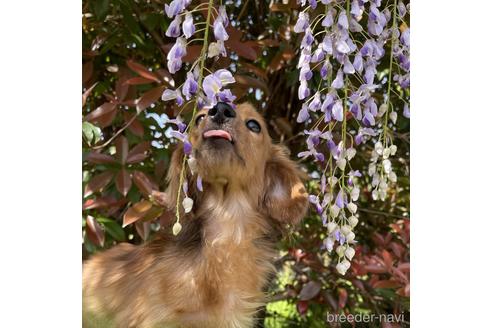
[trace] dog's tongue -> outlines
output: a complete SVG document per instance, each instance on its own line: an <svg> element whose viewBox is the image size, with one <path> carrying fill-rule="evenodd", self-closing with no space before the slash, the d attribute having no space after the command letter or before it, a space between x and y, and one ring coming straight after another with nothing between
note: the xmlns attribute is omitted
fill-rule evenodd
<svg viewBox="0 0 492 328"><path fill-rule="evenodd" d="M232 141L232 139L231 135L227 132L223 130L209 130L204 133L204 136L205 138L216 137L227 139L227 140Z"/></svg>

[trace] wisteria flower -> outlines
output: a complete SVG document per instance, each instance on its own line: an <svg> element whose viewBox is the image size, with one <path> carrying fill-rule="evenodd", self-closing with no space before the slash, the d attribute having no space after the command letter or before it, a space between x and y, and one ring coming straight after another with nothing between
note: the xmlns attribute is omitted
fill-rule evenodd
<svg viewBox="0 0 492 328"><path fill-rule="evenodd" d="M165 35L169 37L179 37L181 34L180 23L181 25L181 18L178 14L173 20L166 31Z"/></svg>
<svg viewBox="0 0 492 328"><path fill-rule="evenodd" d="M179 37L169 52L167 56L167 61L168 59L167 65L169 72L172 74L176 73L181 68L182 64L182 59L186 54L186 42L184 38Z"/></svg>
<svg viewBox="0 0 492 328"><path fill-rule="evenodd" d="M195 26L193 21L193 17L191 13L186 13L185 19L183 23L183 32L187 40L188 39L195 33Z"/></svg>

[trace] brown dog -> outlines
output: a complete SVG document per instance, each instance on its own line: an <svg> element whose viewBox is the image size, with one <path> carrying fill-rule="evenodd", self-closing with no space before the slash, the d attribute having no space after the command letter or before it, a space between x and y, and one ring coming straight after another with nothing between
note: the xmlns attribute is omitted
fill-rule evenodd
<svg viewBox="0 0 492 328"><path fill-rule="evenodd" d="M297 224L307 211L307 196L301 179L304 175L289 158L283 148L272 143L264 121L250 104L241 104L235 110L225 103L220 103L209 110L203 110L197 114L197 123L190 137L198 172L192 176L187 168L188 196L194 200L193 210L182 218L183 230L176 236L165 233L143 246L121 244L105 252L96 255L85 264L83 269L84 327L194 327L199 328L253 327L255 311L264 303L263 288L273 270L274 244L272 238L278 227L285 223ZM179 147L174 153L168 175L169 186L165 193L168 204L176 204L183 153ZM203 176L203 193L197 190L194 182L197 175Z"/></svg>

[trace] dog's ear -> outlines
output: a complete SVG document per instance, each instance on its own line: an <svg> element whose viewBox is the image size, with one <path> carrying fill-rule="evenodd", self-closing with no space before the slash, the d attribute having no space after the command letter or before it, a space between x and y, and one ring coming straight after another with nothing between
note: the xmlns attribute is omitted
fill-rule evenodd
<svg viewBox="0 0 492 328"><path fill-rule="evenodd" d="M303 181L307 178L305 173L303 173L293 161L289 159L286 149L277 145L273 145L270 157L266 164L265 173L265 179L263 203L265 210L270 217L278 221L295 225L305 216L308 206L308 195L304 186Z"/></svg>

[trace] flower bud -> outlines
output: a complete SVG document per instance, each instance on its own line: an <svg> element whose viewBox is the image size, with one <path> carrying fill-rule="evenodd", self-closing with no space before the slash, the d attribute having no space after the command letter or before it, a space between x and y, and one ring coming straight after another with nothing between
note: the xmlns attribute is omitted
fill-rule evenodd
<svg viewBox="0 0 492 328"><path fill-rule="evenodd" d="M336 218L338 215L340 211L340 208L336 205L332 205L330 208L330 215L332 218Z"/></svg>
<svg viewBox="0 0 492 328"><path fill-rule="evenodd" d="M334 243L334 239L330 237L326 237L328 238L325 238L324 243L326 248L328 252L331 252L333 249Z"/></svg>
<svg viewBox="0 0 492 328"><path fill-rule="evenodd" d="M392 145L388 148L390 149L390 153L392 156L396 154L397 148L397 146L396 145Z"/></svg>
<svg viewBox="0 0 492 328"><path fill-rule="evenodd" d="M353 228L358 224L358 220L357 217L353 216L350 216L348 219L348 221L351 227Z"/></svg>
<svg viewBox="0 0 492 328"><path fill-rule="evenodd" d="M347 158L349 161L356 155L356 150L353 148L348 148L346 152Z"/></svg>
<svg viewBox="0 0 492 328"><path fill-rule="evenodd" d="M327 225L328 233L332 233L337 228L337 224L335 222L331 221L330 223L329 221Z"/></svg>
<svg viewBox="0 0 492 328"><path fill-rule="evenodd" d="M343 257L345 252L345 246L339 245L336 249L336 253L337 253L339 257Z"/></svg>
<svg viewBox="0 0 492 328"><path fill-rule="evenodd" d="M390 120L394 123L392 124L396 124L397 117L397 113L394 111L392 111L389 115Z"/></svg>
<svg viewBox="0 0 492 328"><path fill-rule="evenodd" d="M388 105L387 104L383 104L379 107L378 116L381 117L385 114L388 109Z"/></svg>
<svg viewBox="0 0 492 328"><path fill-rule="evenodd" d="M344 158L340 158L337 162L338 169L339 167L340 169L340 170L344 171L346 164L346 160Z"/></svg>
<svg viewBox="0 0 492 328"><path fill-rule="evenodd" d="M348 204L347 207L349 211L353 214L357 211L357 205L351 202L351 203Z"/></svg>
<svg viewBox="0 0 492 328"><path fill-rule="evenodd" d="M346 239L347 243L349 243L353 241L354 241L355 237L355 235L352 231L350 232L346 235Z"/></svg>
<svg viewBox="0 0 492 328"><path fill-rule="evenodd" d="M340 230L341 230L341 231L346 237L351 231L351 227L348 225L343 225Z"/></svg>
<svg viewBox="0 0 492 328"><path fill-rule="evenodd" d="M385 159L389 158L391 150L390 152L390 148L385 148L383 151L383 159Z"/></svg>
<svg viewBox="0 0 492 328"><path fill-rule="evenodd" d="M355 254L355 252L354 248L350 247L348 247L345 251L345 256L349 259L347 260L351 260Z"/></svg>
<svg viewBox="0 0 492 328"><path fill-rule="evenodd" d="M173 225L172 230L174 236L175 234L175 236L179 234L182 228L181 224L178 222L177 222Z"/></svg>
<svg viewBox="0 0 492 328"><path fill-rule="evenodd" d="M353 201L357 201L359 197L360 191L361 190L357 187L355 187L351 190L350 194L352 202Z"/></svg>
<svg viewBox="0 0 492 328"><path fill-rule="evenodd" d="M337 264L336 267L337 272L342 275L346 275L345 274L347 270L347 269L341 262Z"/></svg>
<svg viewBox="0 0 492 328"><path fill-rule="evenodd" d="M378 200L379 197L378 192L376 189L372 191L372 196L373 200Z"/></svg>
<svg viewBox="0 0 492 328"><path fill-rule="evenodd" d="M395 173L395 171L394 173L393 171L389 173L388 177L391 182L396 183L397 179L397 177Z"/></svg>
<svg viewBox="0 0 492 328"><path fill-rule="evenodd" d="M191 212L193 205L193 199L187 197L182 201L182 205L185 211L185 213L187 213Z"/></svg>
<svg viewBox="0 0 492 328"><path fill-rule="evenodd" d="M387 159L384 159L386 160L382 160L384 161L382 162L385 173L389 173L391 170L391 161Z"/></svg>
<svg viewBox="0 0 492 328"><path fill-rule="evenodd" d="M383 147L382 143L378 141L375 145L374 151L375 150L377 154L381 156L383 152Z"/></svg>

